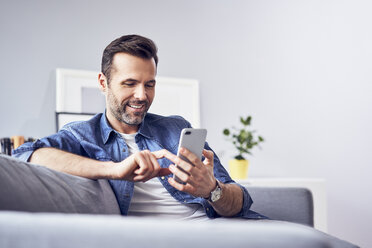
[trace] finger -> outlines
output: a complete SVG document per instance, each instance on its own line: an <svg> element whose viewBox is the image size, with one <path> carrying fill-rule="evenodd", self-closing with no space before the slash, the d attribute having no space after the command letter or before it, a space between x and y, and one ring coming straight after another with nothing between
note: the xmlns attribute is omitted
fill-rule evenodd
<svg viewBox="0 0 372 248"><path fill-rule="evenodd" d="M186 185L179 183L176 181L171 177L169 178L168 179L169 184L175 188L180 191L185 191L186 187Z"/></svg>
<svg viewBox="0 0 372 248"><path fill-rule="evenodd" d="M147 177L146 177L143 175L137 175L133 177L133 182L146 182L148 180Z"/></svg>
<svg viewBox="0 0 372 248"><path fill-rule="evenodd" d="M134 172L138 171L138 174L133 177L133 181L138 182L138 181L145 182L151 178L152 171L153 171L151 163L147 156L145 152L141 152L141 153L142 154L138 155L138 159L140 168Z"/></svg>
<svg viewBox="0 0 372 248"><path fill-rule="evenodd" d="M176 158L178 161L178 157L167 150L166 149L162 149L157 151L151 152L154 156L156 159L160 159L165 157L166 158L172 161L171 159L175 160ZM170 168L160 168L158 173L157 176L166 176L173 173L168 169Z"/></svg>
<svg viewBox="0 0 372 248"><path fill-rule="evenodd" d="M192 167L187 165L190 165L179 157L175 155L169 151L165 149L161 149L163 150L159 150L151 153L158 159L162 158L166 158L175 164L179 166L184 170L186 171L190 171L192 168Z"/></svg>
<svg viewBox="0 0 372 248"><path fill-rule="evenodd" d="M162 158L166 158L175 164L178 164L183 160L181 159L177 156L169 151L165 149L161 149L163 150L160 150L152 153L158 158L156 159Z"/></svg>
<svg viewBox="0 0 372 248"><path fill-rule="evenodd" d="M135 158L135 162L136 162L139 168L133 172L136 174L141 175L146 175L149 171L152 168L148 168L150 167L150 163L149 162L144 155L144 153L143 152L139 152L135 154L134 153Z"/></svg>
<svg viewBox="0 0 372 248"><path fill-rule="evenodd" d="M158 174L161 168L156 158L153 154L149 152L148 155L150 161L152 165L152 169L151 178L158 176Z"/></svg>
<svg viewBox="0 0 372 248"><path fill-rule="evenodd" d="M187 158L195 167L200 167L202 164L201 160L193 153L187 149L183 147L181 147L180 150L180 154Z"/></svg>
<svg viewBox="0 0 372 248"><path fill-rule="evenodd" d="M213 164L214 154L212 151L204 149L203 152L204 158L205 156L204 164Z"/></svg>
<svg viewBox="0 0 372 248"><path fill-rule="evenodd" d="M153 161L153 156L150 151L146 150L144 150L143 152L142 150L143 156L147 164L148 168L144 175L145 177L143 181L144 182L152 178L157 174L160 167L155 158ZM153 171L157 170L156 171L156 172ZM155 164L154 162L155 160Z"/></svg>
<svg viewBox="0 0 372 248"><path fill-rule="evenodd" d="M157 158L155 159L160 159L165 157L166 158L172 161L173 162L174 162L173 160L177 158L177 156L169 151L165 149L161 149L163 150L160 150L152 152L152 154Z"/></svg>
<svg viewBox="0 0 372 248"><path fill-rule="evenodd" d="M169 178L168 179L169 184L178 190L184 192L194 195L196 190L196 189L189 184L181 184L176 181L172 178L171 177Z"/></svg>
<svg viewBox="0 0 372 248"><path fill-rule="evenodd" d="M177 166L173 165L170 165L169 168L169 170L183 182L188 183L188 182L190 175L183 171Z"/></svg>
<svg viewBox="0 0 372 248"><path fill-rule="evenodd" d="M145 163L144 163L142 158L137 158L139 168L134 171L133 181L135 182L142 181L146 178L146 174L147 170L148 169L144 168L144 164L147 164Z"/></svg>
<svg viewBox="0 0 372 248"><path fill-rule="evenodd" d="M186 159L182 157L181 159L180 157L178 164L176 164L177 168L189 175L191 175L192 174L194 169L195 169L195 166L190 163L188 162L190 161L186 161L182 159Z"/></svg>

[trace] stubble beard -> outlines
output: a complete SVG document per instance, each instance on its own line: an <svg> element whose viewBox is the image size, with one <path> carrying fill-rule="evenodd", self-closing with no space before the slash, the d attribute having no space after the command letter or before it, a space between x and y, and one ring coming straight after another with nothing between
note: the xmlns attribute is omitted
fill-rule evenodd
<svg viewBox="0 0 372 248"><path fill-rule="evenodd" d="M109 91L108 95L109 107L111 112L116 119L121 122L131 126L137 126L142 123L143 120L149 108L149 104L148 101L131 101L129 100L122 103L119 103L118 99L115 97L111 91ZM131 113L126 112L126 108L129 108L128 104L141 104L145 105L145 109L143 112L139 112Z"/></svg>

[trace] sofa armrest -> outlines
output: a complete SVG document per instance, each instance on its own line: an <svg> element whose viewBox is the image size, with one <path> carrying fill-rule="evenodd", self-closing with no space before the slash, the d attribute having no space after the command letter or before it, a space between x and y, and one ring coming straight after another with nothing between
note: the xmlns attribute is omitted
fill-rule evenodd
<svg viewBox="0 0 372 248"><path fill-rule="evenodd" d="M36 212L51 212L74 213L97 214L120 214L120 210L114 194L107 180L92 180L60 172L41 166L21 161L15 158L0 154L0 210Z"/></svg>
<svg viewBox="0 0 372 248"><path fill-rule="evenodd" d="M246 187L254 202L251 209L270 218L269 219L286 221L303 224L314 227L313 200L311 191L305 188L289 187L257 187L249 186Z"/></svg>

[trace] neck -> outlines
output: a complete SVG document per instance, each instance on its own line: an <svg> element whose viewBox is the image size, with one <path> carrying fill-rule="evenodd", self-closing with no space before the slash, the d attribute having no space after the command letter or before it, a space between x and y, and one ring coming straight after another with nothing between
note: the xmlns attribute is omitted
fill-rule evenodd
<svg viewBox="0 0 372 248"><path fill-rule="evenodd" d="M120 133L128 134L132 134L137 132L139 128L139 125L129 125L118 120L108 111L106 111L106 117L108 121L112 128Z"/></svg>

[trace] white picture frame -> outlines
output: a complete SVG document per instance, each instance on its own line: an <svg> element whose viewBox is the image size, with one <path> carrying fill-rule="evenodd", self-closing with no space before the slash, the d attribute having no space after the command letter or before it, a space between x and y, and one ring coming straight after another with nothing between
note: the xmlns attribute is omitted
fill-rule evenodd
<svg viewBox="0 0 372 248"><path fill-rule="evenodd" d="M87 112L83 110L83 95L82 93L84 89L93 89L99 91L98 78L98 73L94 71L81 70L69 69L64 69L58 68L56 71L56 112L82 113Z"/></svg>
<svg viewBox="0 0 372 248"><path fill-rule="evenodd" d="M56 130L58 131L65 125L72 122L77 121L84 121L88 120L94 116L94 114L75 113L61 112L56 112Z"/></svg>
<svg viewBox="0 0 372 248"><path fill-rule="evenodd" d="M183 117L191 123L194 128L200 128L200 107L199 82L194 79L190 79L167 77L157 77L156 80L155 98L149 110L149 112L165 116L174 115L178 115Z"/></svg>
<svg viewBox="0 0 372 248"><path fill-rule="evenodd" d="M67 113L78 116L80 114L85 116L88 114L92 115L104 111L104 95L99 91L98 76L98 71L93 71L57 68L56 73L56 113ZM167 77L156 77L155 98L148 112L166 116L173 115L180 115L190 122L192 126L196 128L200 127L200 112L199 89L199 84L198 80L190 79ZM68 117L73 119L72 115ZM82 119L80 117L76 119Z"/></svg>

